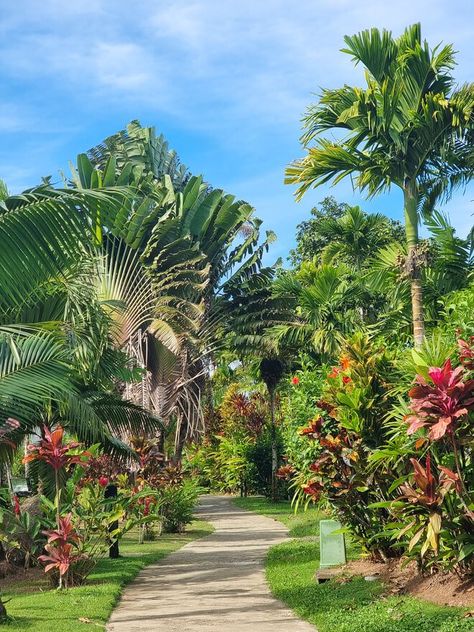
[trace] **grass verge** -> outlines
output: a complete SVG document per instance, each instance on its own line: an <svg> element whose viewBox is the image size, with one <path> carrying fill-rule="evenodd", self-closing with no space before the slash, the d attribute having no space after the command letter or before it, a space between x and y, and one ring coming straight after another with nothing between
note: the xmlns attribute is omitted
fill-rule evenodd
<svg viewBox="0 0 474 632"><path fill-rule="evenodd" d="M213 530L210 524L200 521L195 521L184 534L164 534L154 541L138 544L136 535L132 532L125 537L120 546L121 558L117 560L103 559L98 562L86 585L59 592L51 589L48 582L42 574L37 580L16 581L11 586L3 588L3 599L12 598L7 607L11 620L3 626L6 632L76 632L82 628L105 628L105 624L118 600L124 586L134 579L140 570L146 566L161 559L190 541L209 535Z"/></svg>
<svg viewBox="0 0 474 632"><path fill-rule="evenodd" d="M319 541L315 538L307 538L318 534L318 523L322 515L312 507L307 512L294 515L289 502L272 503L262 498L235 499L238 506L278 520L288 526L292 540L270 548L266 563L266 575L273 594L296 612L299 616L315 625L320 632L474 632L474 622L473 618L464 618L465 610L458 608L438 606L408 596L384 598L382 584L378 582L368 582L361 578L355 578L345 583L335 580L319 585L314 581L314 575L319 563ZM349 547L349 558L357 555L356 549Z"/></svg>

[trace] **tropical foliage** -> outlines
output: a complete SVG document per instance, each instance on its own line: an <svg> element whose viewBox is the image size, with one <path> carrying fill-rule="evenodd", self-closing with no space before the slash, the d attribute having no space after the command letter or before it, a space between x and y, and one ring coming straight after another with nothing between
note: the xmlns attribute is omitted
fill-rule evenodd
<svg viewBox="0 0 474 632"><path fill-rule="evenodd" d="M454 48L450 45L432 48L421 38L421 25L415 24L407 28L400 37L394 38L389 31L374 28L345 38L346 47L343 52L350 55L354 62L364 67L367 86L363 89L348 86L323 90L319 103L310 107L305 118L303 142L308 154L287 169L287 182L298 184L298 198L312 186L318 186L331 181L336 183L348 176L353 177L355 185L370 196L375 196L395 185L403 191L407 252L404 268L411 283L413 327L416 344L421 344L423 336L422 290L419 278L422 260L418 249L420 213L429 215L440 198L449 196L454 188L468 181L472 176L472 139L474 119L474 91L471 83L454 90L455 82L451 72L455 64ZM339 142L323 135L334 130L342 130L345 135Z"/></svg>
<svg viewBox="0 0 474 632"><path fill-rule="evenodd" d="M287 182L298 185L299 198L310 188L351 176L356 186L373 197L395 185L403 190L406 228L386 216L326 198L299 227L290 267L261 263L276 236L269 229L261 236L262 224L251 205L211 185L185 167L163 137L135 122L78 157L61 189L49 181L15 196L0 188L0 555L10 565L42 565L56 587L67 588L84 582L100 556L118 557L118 541L133 528L140 543L159 537L162 531L182 532L191 521L199 493L205 489L243 495L258 493L273 499L291 498L296 510L312 504L338 517L356 545L379 563L392 559L415 560L421 572L452 572L471 577L474 569L474 336L473 233L459 237L438 205L473 175L473 86L454 87L452 46L429 48L416 24L397 38L376 28L346 39L347 53L366 70L366 87L325 90L304 119L304 158L287 168ZM27 480L29 492L14 493L17 477Z"/></svg>

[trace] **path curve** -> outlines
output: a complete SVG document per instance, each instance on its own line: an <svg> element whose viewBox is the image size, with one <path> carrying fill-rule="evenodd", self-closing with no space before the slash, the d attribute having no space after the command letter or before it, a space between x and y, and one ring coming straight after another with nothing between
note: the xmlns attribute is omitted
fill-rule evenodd
<svg viewBox="0 0 474 632"><path fill-rule="evenodd" d="M215 532L201 539L192 542L158 562L145 568L126 589L107 626L108 632L314 632L315 627L296 618L290 610L272 596L265 580L263 564L268 548L287 539L287 530L281 523L257 514L237 508L228 497L207 496L202 498L198 512L201 518L213 524Z"/></svg>

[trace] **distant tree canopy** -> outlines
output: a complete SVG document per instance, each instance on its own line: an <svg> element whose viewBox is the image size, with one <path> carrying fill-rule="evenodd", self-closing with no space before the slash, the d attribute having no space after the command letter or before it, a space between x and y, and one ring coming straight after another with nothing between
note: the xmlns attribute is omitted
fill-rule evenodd
<svg viewBox="0 0 474 632"><path fill-rule="evenodd" d="M298 224L296 238L296 248L291 250L289 256L289 261L293 267L298 267L302 262L314 259L321 263L323 256L323 251L338 237L334 231L335 223L348 213L351 206L344 202L339 202L332 196L327 196L316 206L311 209L311 218ZM378 234L374 249L392 241L403 242L404 238L404 230L401 223L385 216L381 216L383 220L382 235ZM353 262L347 260L342 261L349 265ZM363 212L364 217L368 218L369 214Z"/></svg>

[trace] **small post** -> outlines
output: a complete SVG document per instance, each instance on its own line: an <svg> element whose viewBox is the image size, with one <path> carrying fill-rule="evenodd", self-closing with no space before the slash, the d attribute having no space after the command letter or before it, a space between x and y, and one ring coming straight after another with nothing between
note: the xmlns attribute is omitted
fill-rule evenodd
<svg viewBox="0 0 474 632"><path fill-rule="evenodd" d="M119 545L118 540L115 539L111 544L109 548L109 558L116 559L120 557L119 550ZM117 498L117 486L114 484L109 484L106 488L104 494L104 498ZM119 525L118 521L115 521L109 525L108 530L110 533L117 529Z"/></svg>
<svg viewBox="0 0 474 632"><path fill-rule="evenodd" d="M328 581L335 573L334 568L346 563L346 556L345 539L343 533L336 533L342 529L340 522L335 520L322 520L320 523L320 567L316 574L316 579L318 583Z"/></svg>

